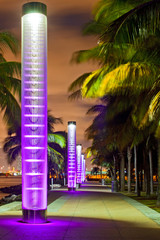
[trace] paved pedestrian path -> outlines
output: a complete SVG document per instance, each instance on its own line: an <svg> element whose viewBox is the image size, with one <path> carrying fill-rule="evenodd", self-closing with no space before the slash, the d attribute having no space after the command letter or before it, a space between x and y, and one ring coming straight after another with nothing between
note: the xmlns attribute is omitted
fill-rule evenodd
<svg viewBox="0 0 160 240"><path fill-rule="evenodd" d="M44 224L39 224L33 225L21 223L21 204L17 205L18 204L13 202L13 208L10 203L10 208L6 209L6 211L2 211L0 206L0 239L7 240L30 240L34 239L59 240L145 240L160 240L160 226L158 220L160 219L160 215L151 209L152 213L153 214L145 216L145 212L149 213L150 209L143 206L136 206L137 201L132 201L118 193L111 193L106 187L96 186L91 188L87 187L83 187L75 192L68 192L67 189L50 191L48 198L48 223ZM17 206L14 209L14 203ZM151 215L155 217L150 218Z"/></svg>

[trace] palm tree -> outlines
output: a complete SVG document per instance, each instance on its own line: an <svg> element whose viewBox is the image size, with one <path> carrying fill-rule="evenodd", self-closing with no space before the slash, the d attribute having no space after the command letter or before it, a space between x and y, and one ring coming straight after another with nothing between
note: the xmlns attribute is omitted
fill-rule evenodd
<svg viewBox="0 0 160 240"><path fill-rule="evenodd" d="M150 103L151 100L150 110L155 108L157 112L157 107L159 103L159 63L159 13L160 1L134 1L135 5L133 7L133 1L127 1L131 8L126 7L125 12L117 11L113 8L113 11L118 12L119 16L114 15L112 19L108 17L108 11L111 17L111 1L100 1L98 8L95 10L95 18L88 28L88 30L92 33L101 35L98 47L87 51L83 51L76 53L75 58L77 62L93 59L97 59L102 64L101 68L91 73L84 74L80 77L70 86L70 90L74 90L78 87L71 97L75 97L81 94L84 97L100 97L106 94L124 94L129 96L138 95L137 104L139 107L132 116L133 121L138 125L139 121L142 117ZM112 1L113 4L118 3L124 4L125 1ZM143 100L145 95L147 101L142 101L142 94L143 95ZM115 59L115 51L118 57L119 58ZM137 45L141 49L137 52ZM152 99L154 93L156 97ZM95 32L93 26L96 26ZM112 80L116 78L116 82ZM154 129L156 124L154 122ZM147 94L151 91L151 94Z"/></svg>
<svg viewBox="0 0 160 240"><path fill-rule="evenodd" d="M19 155L21 155L21 127L19 125L15 124L14 126L8 128L8 136L5 138L3 148L3 150L6 154L7 152L7 159L9 164L11 164L16 160Z"/></svg>
<svg viewBox="0 0 160 240"><path fill-rule="evenodd" d="M63 164L64 158L60 152L56 150L56 146L59 145L60 149L65 147L66 145L66 141L63 135L63 134L58 133L54 132L54 124L57 123L62 123L62 119L60 118L56 118L50 114L50 111L48 111L48 159L49 163L55 162L53 163L57 165L58 165L59 168L62 168ZM17 159L18 155L21 155L21 130L20 119L18 124L16 121L8 128L8 137L5 138L3 148L4 152L8 154L7 155L8 163L11 164Z"/></svg>
<svg viewBox="0 0 160 240"><path fill-rule="evenodd" d="M160 1L159 0L155 1L148 1L142 4L131 10L122 16L111 23L106 30L101 39L105 42L106 46L111 41L115 42L120 40L123 41L136 44L145 40L151 35L159 35L160 26L159 21L159 17ZM148 96L153 96L150 99L151 103L148 109L147 116L150 116L150 121L156 113L159 113L159 77L158 79L159 72L157 71L154 81L154 85L157 85L156 92L155 90L155 86L151 90L151 94ZM159 146L158 149L158 189L158 193L157 206L160 206L160 157ZM159 116L156 120L157 124L157 128L156 135L159 143L158 131L159 133ZM156 55L159 50L155 46L152 56ZM144 120L142 124L144 127ZM159 41L157 41L157 42L159 46ZM124 37L122 37L125 36L125 40ZM159 71L159 65L158 69ZM153 81L152 84L153 86Z"/></svg>
<svg viewBox="0 0 160 240"><path fill-rule="evenodd" d="M19 44L15 37L11 34L7 32L0 32L0 108L3 114L4 119L7 124L9 124L13 122L18 114L20 107L18 103L17 98L17 96L19 101L21 97L21 82L18 78L21 74L21 64L17 62L8 62L4 57L4 50L7 49L11 50L12 54L17 54L19 49Z"/></svg>

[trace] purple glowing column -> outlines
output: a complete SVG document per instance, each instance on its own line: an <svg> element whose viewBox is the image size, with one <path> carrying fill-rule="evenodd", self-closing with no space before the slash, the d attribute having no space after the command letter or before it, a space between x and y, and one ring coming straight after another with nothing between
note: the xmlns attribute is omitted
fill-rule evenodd
<svg viewBox="0 0 160 240"><path fill-rule="evenodd" d="M81 182L82 168L81 154L82 146L83 145L79 144L76 146L77 160L77 184L81 184L82 180Z"/></svg>
<svg viewBox="0 0 160 240"><path fill-rule="evenodd" d="M68 190L75 190L76 188L76 122L72 121L71 121L69 122L68 123Z"/></svg>
<svg viewBox="0 0 160 240"><path fill-rule="evenodd" d="M85 158L84 160L83 158L83 166L84 164L83 171L83 180L85 183L86 170Z"/></svg>
<svg viewBox="0 0 160 240"><path fill-rule="evenodd" d="M82 170L81 179L83 183L85 179L84 176L85 167L84 163L85 165L84 160L85 162L84 158L84 154L81 155L82 166Z"/></svg>
<svg viewBox="0 0 160 240"><path fill-rule="evenodd" d="M46 5L38 2L30 2L23 5L22 14L22 119L22 192L22 205L24 221L32 223L38 223L46 221L47 197L47 28Z"/></svg>

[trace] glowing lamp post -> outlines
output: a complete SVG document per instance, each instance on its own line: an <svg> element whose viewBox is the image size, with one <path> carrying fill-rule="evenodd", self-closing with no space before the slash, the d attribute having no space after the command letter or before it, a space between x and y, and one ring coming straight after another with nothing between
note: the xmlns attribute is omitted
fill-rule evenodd
<svg viewBox="0 0 160 240"><path fill-rule="evenodd" d="M47 197L47 19L46 14L47 10L45 4L37 2L30 2L23 5L22 14L22 118L21 116L22 124L22 198L23 220L29 223L40 223L46 221Z"/></svg>
<svg viewBox="0 0 160 240"><path fill-rule="evenodd" d="M83 181L85 182L86 170L86 162L84 158L83 162L84 168L83 174L84 174L83 180L84 179Z"/></svg>
<svg viewBox="0 0 160 240"><path fill-rule="evenodd" d="M69 121L68 124L68 189L69 191L77 189L76 188L76 122L72 121Z"/></svg>
<svg viewBox="0 0 160 240"><path fill-rule="evenodd" d="M82 182L81 176L82 174L82 167L81 154L82 146L83 145L79 144L76 146L77 160L77 182L78 188Z"/></svg>
<svg viewBox="0 0 160 240"><path fill-rule="evenodd" d="M82 154L81 157L82 161L81 159L82 163L82 176L81 177L83 183L85 180L85 163L84 154Z"/></svg>

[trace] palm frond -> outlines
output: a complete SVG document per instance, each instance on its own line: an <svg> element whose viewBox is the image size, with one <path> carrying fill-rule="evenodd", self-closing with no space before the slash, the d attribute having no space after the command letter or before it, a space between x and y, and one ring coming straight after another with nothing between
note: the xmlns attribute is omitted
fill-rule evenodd
<svg viewBox="0 0 160 240"><path fill-rule="evenodd" d="M114 93L116 93L125 94L129 92L133 94L136 94L142 90L147 89L151 87L155 81L157 77L157 68L153 66L152 67L146 63L146 64L136 62L138 63L131 63L123 64L118 67L110 72L106 73L100 70L98 70L94 72L87 78L82 87L82 96L85 97L102 97L106 95L106 94L110 94L114 95ZM93 83L94 80L94 85Z"/></svg>
<svg viewBox="0 0 160 240"><path fill-rule="evenodd" d="M144 128L144 125L145 127L148 123L154 121L152 120L157 120L159 123L160 111L160 92L159 90L155 96L154 96L149 105L148 110L144 115L143 119L142 119L140 124L140 128Z"/></svg>
<svg viewBox="0 0 160 240"><path fill-rule="evenodd" d="M58 134L54 134L56 133L52 134L48 134L48 143L52 143L50 142L56 143L62 148L64 148L66 145L66 141L65 139L62 135Z"/></svg>
<svg viewBox="0 0 160 240"><path fill-rule="evenodd" d="M21 63L17 62L0 62L0 72L2 77L5 76L3 77L8 76L13 77L15 75L19 77L21 77Z"/></svg>
<svg viewBox="0 0 160 240"><path fill-rule="evenodd" d="M12 136L10 137L6 137L4 142L3 149L4 152L8 152L8 150L14 146L19 145L20 145L21 141L20 143L20 136L18 139L17 136Z"/></svg>
<svg viewBox="0 0 160 240"><path fill-rule="evenodd" d="M100 95L98 94L97 93L98 87L102 79L102 76L103 68L96 70L91 73L85 80L83 84L81 89L81 93L83 97L97 97Z"/></svg>
<svg viewBox="0 0 160 240"><path fill-rule="evenodd" d="M18 79L14 77L7 77L6 80L5 84L4 84L7 88L9 91L10 89L14 96L15 94L17 95L19 100L21 100L21 80Z"/></svg>
<svg viewBox="0 0 160 240"><path fill-rule="evenodd" d="M14 163L12 162L15 161L21 152L21 146L16 146L11 148L10 148L7 153L7 155L8 163L10 164Z"/></svg>
<svg viewBox="0 0 160 240"><path fill-rule="evenodd" d="M82 97L81 93L81 89L78 90L69 95L68 100L73 101L71 100L81 99Z"/></svg>
<svg viewBox="0 0 160 240"><path fill-rule="evenodd" d="M94 20L91 21L86 24L85 25L83 29L83 34L86 35L101 35L102 31L103 33L105 29L105 24L101 23L103 22L98 22Z"/></svg>
<svg viewBox="0 0 160 240"><path fill-rule="evenodd" d="M2 51L7 48L9 48L12 52L13 54L17 54L19 50L19 46L20 46L19 42L14 35L8 32L0 32L0 39L1 51Z"/></svg>
<svg viewBox="0 0 160 240"><path fill-rule="evenodd" d="M9 125L14 122L16 121L16 122L20 123L21 115L21 111L20 106L17 101L16 99L9 90L2 85L0 83L0 90L1 88L0 95L0 103L1 111L3 111L3 118L5 122Z"/></svg>
<svg viewBox="0 0 160 240"><path fill-rule="evenodd" d="M104 58L106 57L102 54L101 53L101 45L99 45L91 49L87 50L82 50L74 53L72 57L71 62L81 63L84 62L89 61L96 62L94 61L98 62L97 61L100 63L103 62L103 58Z"/></svg>
<svg viewBox="0 0 160 240"><path fill-rule="evenodd" d="M106 110L106 106L105 106L101 104L99 104L92 106L87 112L86 114L89 114L100 113L104 111L105 108Z"/></svg>
<svg viewBox="0 0 160 240"><path fill-rule="evenodd" d="M85 157L89 158L93 156L93 155L96 156L97 154L97 150L93 148L93 145L92 147L88 147L86 150L86 152L87 156Z"/></svg>
<svg viewBox="0 0 160 240"><path fill-rule="evenodd" d="M48 132L49 134L54 132L54 125L57 124L63 124L63 122L62 118L59 118L55 117L52 115L50 110L48 110L48 114L47 118L48 122Z"/></svg>
<svg viewBox="0 0 160 240"><path fill-rule="evenodd" d="M68 92L74 91L78 88L79 89L82 85L85 80L90 74L90 72L88 73L86 73L77 78L69 87Z"/></svg>
<svg viewBox="0 0 160 240"><path fill-rule="evenodd" d="M130 10L138 4L140 3L138 1L134 1L128 0L130 1L116 0L102 0L100 1L99 1L93 12L93 13L95 16L95 20L98 22L102 22L106 25L108 23L113 21L121 16Z"/></svg>
<svg viewBox="0 0 160 240"><path fill-rule="evenodd" d="M116 19L107 26L105 33L101 36L101 40L107 44L109 42L115 42L120 43L124 42L129 43L133 43L135 44L142 40L149 36L147 35L149 34L153 34L157 31L156 30L160 28L159 19L159 11L156 10L159 9L160 5L160 1L158 0L154 1L154 0L153 1L149 1L141 4L127 12L121 16L117 19Z"/></svg>
<svg viewBox="0 0 160 240"><path fill-rule="evenodd" d="M57 151L49 146L47 147L48 153L48 157L49 155L50 160L57 164L59 168L63 168L62 167L64 160L63 156Z"/></svg>
<svg viewBox="0 0 160 240"><path fill-rule="evenodd" d="M117 96L114 98L114 102L113 102L109 104L108 105L106 114L105 119L108 121L113 121L111 120L115 118L114 117L124 111L131 111L133 106L133 102L135 98L135 101L137 96L133 96L131 99L127 97L122 95L123 96Z"/></svg>

